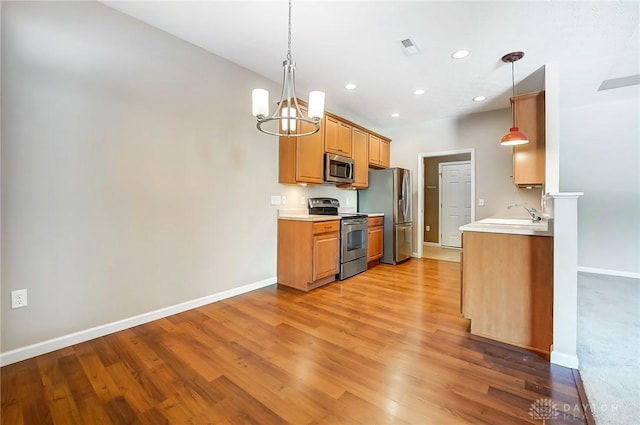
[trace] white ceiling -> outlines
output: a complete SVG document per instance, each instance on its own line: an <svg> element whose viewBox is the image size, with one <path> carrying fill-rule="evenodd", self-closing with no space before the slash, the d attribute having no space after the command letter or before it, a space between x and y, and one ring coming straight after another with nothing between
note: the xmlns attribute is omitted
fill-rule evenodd
<svg viewBox="0 0 640 425"><path fill-rule="evenodd" d="M326 108L354 120L360 119L380 129L469 113L506 108L511 90L511 67L499 60L504 54L517 50L525 51L525 57L515 64L516 84L549 63L558 63L561 79L561 95L564 103L581 104L593 100L603 80L640 74L639 2L536 2L327 1L294 0L292 15L292 55L297 64L297 97L306 98L310 89L326 91ZM116 1L105 4L225 58L280 84L287 45L287 20L288 6L286 1L148 1L136 2ZM419 55L405 56L398 41L411 36L420 49ZM518 93L541 88L541 72L525 87L517 87ZM466 59L452 60L450 54L459 48L472 51ZM351 92L343 88L346 82L355 82L359 88ZM472 97L486 95L488 100L482 103L471 102ZM420 87L427 92L419 98L411 93ZM400 118L390 118L392 112L400 113Z"/></svg>

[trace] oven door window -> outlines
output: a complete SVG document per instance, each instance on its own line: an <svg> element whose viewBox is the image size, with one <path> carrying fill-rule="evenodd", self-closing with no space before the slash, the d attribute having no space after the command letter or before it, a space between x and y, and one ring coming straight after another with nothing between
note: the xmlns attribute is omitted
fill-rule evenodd
<svg viewBox="0 0 640 425"><path fill-rule="evenodd" d="M347 250L348 252L364 248L365 246L365 238L366 232L362 230L352 230L347 233Z"/></svg>

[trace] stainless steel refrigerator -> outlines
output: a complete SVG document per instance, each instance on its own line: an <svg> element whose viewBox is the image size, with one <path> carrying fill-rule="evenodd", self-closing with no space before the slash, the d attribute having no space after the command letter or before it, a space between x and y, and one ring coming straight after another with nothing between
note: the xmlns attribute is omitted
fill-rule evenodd
<svg viewBox="0 0 640 425"><path fill-rule="evenodd" d="M383 256L380 261L389 264L397 264L410 258L412 253L412 222L411 199L412 193L411 188L410 171L402 168L390 168L379 170L369 170L369 188L358 191L358 212L373 212L384 213L383 238Z"/></svg>

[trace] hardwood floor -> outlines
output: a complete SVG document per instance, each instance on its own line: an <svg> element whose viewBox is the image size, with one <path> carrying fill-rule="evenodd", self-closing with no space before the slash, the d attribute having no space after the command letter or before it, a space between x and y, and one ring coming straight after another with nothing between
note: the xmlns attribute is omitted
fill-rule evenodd
<svg viewBox="0 0 640 425"><path fill-rule="evenodd" d="M539 399L551 399L557 409L549 411L554 424L585 423L572 370L553 365L531 352L469 335L469 322L460 316L459 263L414 258L400 266L381 265L345 281L331 284L308 293L272 286L1 368L2 424L234 424L512 424L541 424L544 414L530 415L532 406Z"/></svg>

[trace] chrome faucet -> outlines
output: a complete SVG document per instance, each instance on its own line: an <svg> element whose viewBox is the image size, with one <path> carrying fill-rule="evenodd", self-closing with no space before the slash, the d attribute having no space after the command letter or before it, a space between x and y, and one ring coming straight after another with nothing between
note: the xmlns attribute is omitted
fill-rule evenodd
<svg viewBox="0 0 640 425"><path fill-rule="evenodd" d="M507 206L507 209L511 209L513 207L521 207L525 209L530 216L532 221L533 222L537 222L542 220L542 217L539 216L537 211L535 208L531 207L530 208L524 205L520 204L513 204Z"/></svg>

